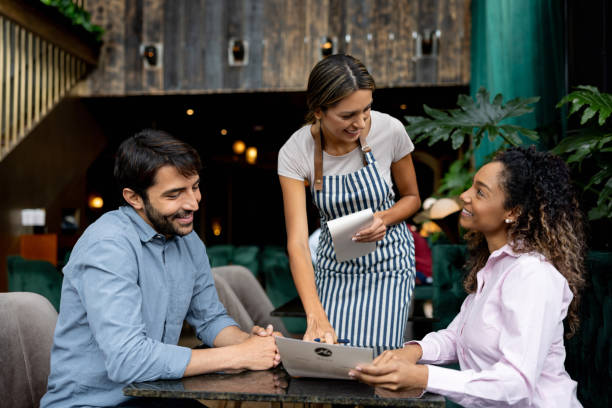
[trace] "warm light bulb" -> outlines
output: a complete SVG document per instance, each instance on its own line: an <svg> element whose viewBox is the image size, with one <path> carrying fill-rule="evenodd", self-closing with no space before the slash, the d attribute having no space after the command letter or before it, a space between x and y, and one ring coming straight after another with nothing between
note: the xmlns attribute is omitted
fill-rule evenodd
<svg viewBox="0 0 612 408"><path fill-rule="evenodd" d="M194 114L194 110L190 108L191 109L188 109L187 108L186 113L188 116L192 116Z"/></svg>
<svg viewBox="0 0 612 408"><path fill-rule="evenodd" d="M228 131L225 129L221 129L220 133L222 134L220 135L227 135Z"/></svg>
<svg viewBox="0 0 612 408"><path fill-rule="evenodd" d="M246 149L246 161L250 164L255 164L257 159L257 153L258 155L257 148L255 147L250 147Z"/></svg>
<svg viewBox="0 0 612 408"><path fill-rule="evenodd" d="M242 140L236 140L233 144L233 146L232 147L235 154L240 154L244 153L246 149L246 145L245 144Z"/></svg>
<svg viewBox="0 0 612 408"><path fill-rule="evenodd" d="M407 105L405 104L401 104L400 107L401 110L405 110L407 109Z"/></svg>
<svg viewBox="0 0 612 408"><path fill-rule="evenodd" d="M98 196L91 196L89 200L89 207L95 209L99 209L103 207L104 203L102 197Z"/></svg>
<svg viewBox="0 0 612 408"><path fill-rule="evenodd" d="M222 230L220 222L218 220L214 220L212 223L212 227L213 235L218 236L220 236Z"/></svg>

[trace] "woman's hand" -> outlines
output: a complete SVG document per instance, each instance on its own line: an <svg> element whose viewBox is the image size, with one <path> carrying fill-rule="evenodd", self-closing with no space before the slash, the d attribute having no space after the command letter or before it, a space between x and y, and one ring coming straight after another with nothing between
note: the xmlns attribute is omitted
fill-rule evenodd
<svg viewBox="0 0 612 408"><path fill-rule="evenodd" d="M360 230L353 236L353 240L359 242L374 242L379 241L383 239L386 233L386 226L382 218L382 214L378 212L374 213L373 220L372 224L369 226Z"/></svg>
<svg viewBox="0 0 612 408"><path fill-rule="evenodd" d="M257 325L254 325L251 330L251 335L255 335L263 337L269 336L280 337L284 337L282 333L277 331L274 331L273 325L269 323L265 329Z"/></svg>
<svg viewBox="0 0 612 408"><path fill-rule="evenodd" d="M318 317L310 313L307 317L307 329L302 340L307 341L314 341L317 337L321 343L335 344L337 341L337 336L333 328L326 317Z"/></svg>
<svg viewBox="0 0 612 408"><path fill-rule="evenodd" d="M372 364L377 365L384 365L396 360L401 360L409 362L414 364L420 360L422 356L422 347L418 344L409 344L400 349L387 350L382 353L374 360Z"/></svg>
<svg viewBox="0 0 612 408"><path fill-rule="evenodd" d="M354 369L349 371L349 375L361 381L370 385L394 391L402 390L423 389L427 388L428 376L428 366L416 364L392 354L380 360L381 355L371 364L363 365L359 365Z"/></svg>

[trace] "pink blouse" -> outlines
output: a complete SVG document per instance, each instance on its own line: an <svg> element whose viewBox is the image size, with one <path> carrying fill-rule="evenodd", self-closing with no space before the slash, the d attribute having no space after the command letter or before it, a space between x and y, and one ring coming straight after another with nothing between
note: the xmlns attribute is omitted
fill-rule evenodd
<svg viewBox="0 0 612 408"><path fill-rule="evenodd" d="M485 266L477 275L477 291L466 298L459 313L446 329L431 333L416 343L421 345L423 352L420 362L430 364L445 364L459 361L460 371L430 365L427 390L442 395L464 406L475 407L491 406L582 407L576 396L577 383L570 378L564 367L565 353L563 338L564 331L563 322L573 296L566 280L544 257L538 254L517 254L507 245L491 254Z"/></svg>

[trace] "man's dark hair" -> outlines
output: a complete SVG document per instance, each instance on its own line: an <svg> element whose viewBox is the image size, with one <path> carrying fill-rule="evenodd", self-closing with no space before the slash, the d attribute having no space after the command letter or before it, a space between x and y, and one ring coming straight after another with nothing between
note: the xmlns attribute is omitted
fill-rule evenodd
<svg viewBox="0 0 612 408"><path fill-rule="evenodd" d="M199 155L193 147L160 130L145 129L121 143L116 155L114 170L114 175L119 189L130 188L145 200L147 200L146 190L154 184L156 174L158 169L166 165L174 166L180 174L187 177L197 174L201 171L201 163Z"/></svg>

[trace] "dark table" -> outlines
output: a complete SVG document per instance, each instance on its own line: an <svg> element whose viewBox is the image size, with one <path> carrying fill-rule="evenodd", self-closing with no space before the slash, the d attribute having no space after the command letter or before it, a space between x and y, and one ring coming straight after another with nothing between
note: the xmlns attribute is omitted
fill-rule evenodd
<svg viewBox="0 0 612 408"><path fill-rule="evenodd" d="M418 393L402 392L393 392L372 387L357 381L297 378L292 378L280 367L272 370L262 371L248 371L236 374L208 374L176 380L164 380L130 384L123 389L124 395L136 397L163 398L181 398L199 400L218 400L301 403L333 404L342 405L413 407L445 407L445 399L439 395L426 393L419 399Z"/></svg>

